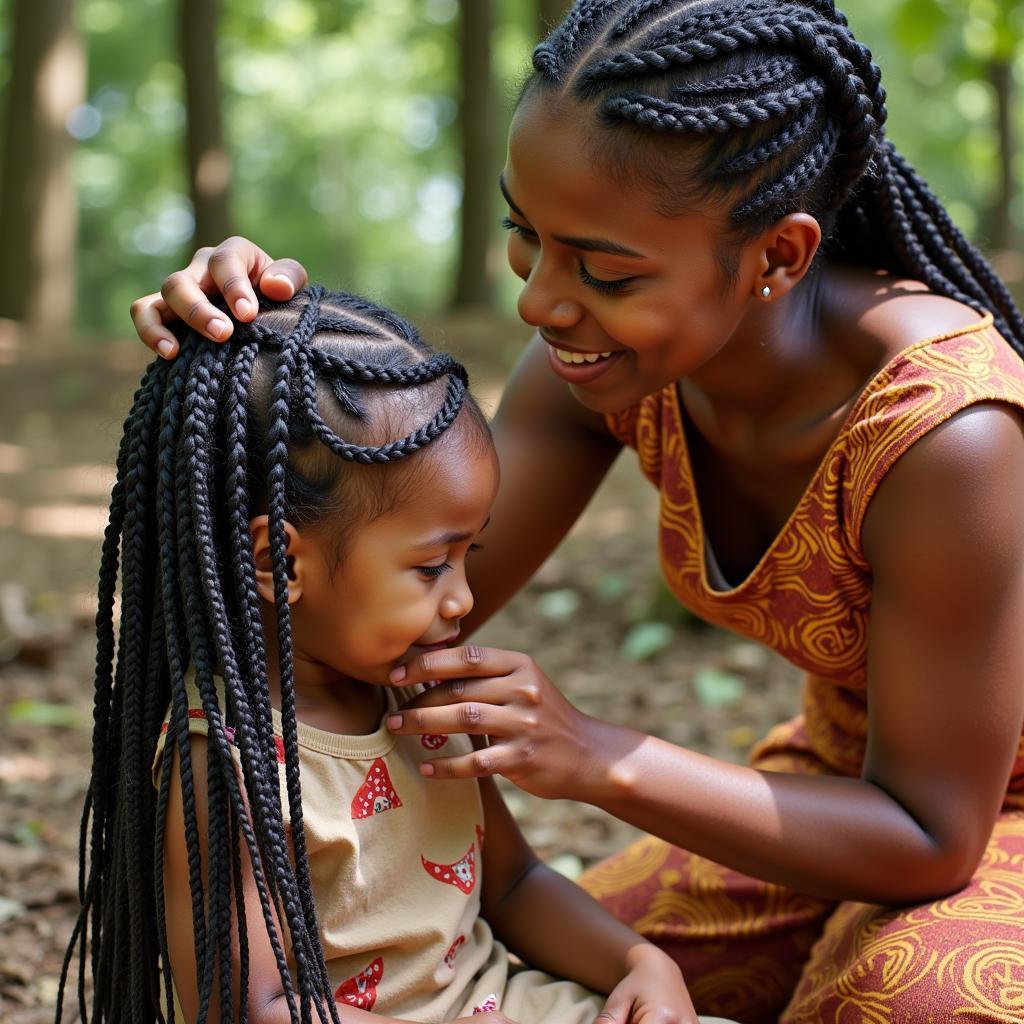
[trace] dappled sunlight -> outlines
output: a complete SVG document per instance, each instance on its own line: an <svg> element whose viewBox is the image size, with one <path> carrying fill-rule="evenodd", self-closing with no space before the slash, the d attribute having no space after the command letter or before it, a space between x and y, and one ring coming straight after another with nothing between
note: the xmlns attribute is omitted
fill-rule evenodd
<svg viewBox="0 0 1024 1024"><path fill-rule="evenodd" d="M48 496L63 497L108 497L115 481L115 466L106 464L80 464L48 471L39 474L37 482L41 493ZM0 448L0 466L2 466L3 452Z"/></svg>
<svg viewBox="0 0 1024 1024"><path fill-rule="evenodd" d="M22 533L32 536L75 539L101 539L108 520L107 509L96 505L82 504L33 505L24 509L18 518L18 527Z"/></svg>
<svg viewBox="0 0 1024 1024"><path fill-rule="evenodd" d="M4 443L0 443L0 473L15 473L24 471L28 466L27 450L22 446Z"/></svg>

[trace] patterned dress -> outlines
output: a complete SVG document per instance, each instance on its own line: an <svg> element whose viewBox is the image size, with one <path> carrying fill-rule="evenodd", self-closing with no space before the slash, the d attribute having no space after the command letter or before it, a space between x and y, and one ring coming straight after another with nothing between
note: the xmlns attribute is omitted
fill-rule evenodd
<svg viewBox="0 0 1024 1024"><path fill-rule="evenodd" d="M699 1012L724 1014L750 1024L977 1022L1024 1023L1024 743L1022 738L997 825L978 871L966 889L938 902L897 909L851 902L832 903L745 876L649 837L587 873L582 884L611 910L678 958ZM746 580L731 588L721 579L704 535L677 389L672 385L608 420L617 438L637 450L643 472L660 490L660 551L664 574L678 601L706 620L769 646L806 672L801 715L773 729L751 754L751 764L762 770L859 776L867 738L867 639L873 576L861 543L861 528L873 494L896 460L929 431L972 403L995 401L1024 409L1024 363L986 319L972 328L922 341L899 353L867 384L786 524Z"/></svg>

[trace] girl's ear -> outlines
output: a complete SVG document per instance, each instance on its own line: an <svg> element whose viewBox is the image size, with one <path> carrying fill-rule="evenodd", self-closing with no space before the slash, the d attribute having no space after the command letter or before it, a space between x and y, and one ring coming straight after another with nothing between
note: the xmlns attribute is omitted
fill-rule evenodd
<svg viewBox="0 0 1024 1024"><path fill-rule="evenodd" d="M758 248L757 261L757 277L752 293L770 300L786 295L806 274L810 268L821 241L822 235L820 226L814 217L805 213L793 213L782 218L774 224L753 244ZM763 289L767 286L769 294L765 295Z"/></svg>
<svg viewBox="0 0 1024 1024"><path fill-rule="evenodd" d="M271 604L275 604L275 597L268 515L264 514L253 518L249 525L256 571L256 585L261 597ZM288 604L294 604L302 595L302 588L305 565L305 560L299 533L292 524L285 521L288 585Z"/></svg>

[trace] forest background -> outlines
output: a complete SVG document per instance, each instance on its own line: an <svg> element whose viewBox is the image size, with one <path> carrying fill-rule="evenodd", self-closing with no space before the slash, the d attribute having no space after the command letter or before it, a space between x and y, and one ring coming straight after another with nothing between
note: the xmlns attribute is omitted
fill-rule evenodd
<svg viewBox="0 0 1024 1024"><path fill-rule="evenodd" d="M273 253L299 258L317 281L369 294L423 324L430 339L466 359L485 407L493 410L504 376L529 333L514 319L515 280L505 266L497 176L512 108L533 45L569 6L561 0L0 0L0 1019L15 1024L50 1021L60 961L76 907L78 815L89 769L95 572L121 419L148 352L132 338L127 306L185 263L196 247L240 232ZM583 709L736 762L769 726L798 710L800 680L794 669L759 648L705 627L682 612L660 584L655 543L656 496L623 459L566 543L480 638L487 644L529 651ZM858 37L872 47L889 94L889 135L931 184L962 228L983 248L1020 299L1024 294L1024 106L1024 2L1005 0L850 0L843 6ZM570 876L623 845L634 833L590 808L531 800L509 791L511 805L540 854Z"/></svg>

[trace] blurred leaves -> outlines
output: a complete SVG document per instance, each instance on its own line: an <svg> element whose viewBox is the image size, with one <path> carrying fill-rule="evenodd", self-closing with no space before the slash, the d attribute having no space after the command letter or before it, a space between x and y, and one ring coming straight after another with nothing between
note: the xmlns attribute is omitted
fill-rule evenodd
<svg viewBox="0 0 1024 1024"><path fill-rule="evenodd" d="M23 698L12 702L7 708L7 719L10 724L49 728L77 728L85 725L77 709L68 705Z"/></svg>
<svg viewBox="0 0 1024 1024"><path fill-rule="evenodd" d="M705 707L719 707L732 705L740 701L745 693L745 683L739 676L714 668L701 668L695 674L693 682L695 693L700 704Z"/></svg>
<svg viewBox="0 0 1024 1024"><path fill-rule="evenodd" d="M621 652L628 660L639 662L648 660L667 648L671 644L674 634L672 627L661 621L646 621L634 625L627 633L622 643Z"/></svg>
<svg viewBox="0 0 1024 1024"><path fill-rule="evenodd" d="M273 254L299 257L318 280L368 293L411 313L438 309L450 292L461 181L454 134L457 90L453 0L223 0L221 55L225 113L233 161L235 226ZM177 62L175 0L79 0L76 18L89 47L89 97L67 126L80 143L74 167L80 198L80 323L90 331L126 331L128 304L182 264L193 221L184 172L182 78ZM996 102L988 67L994 60L1012 64L1017 93L1024 78L1024 5L1014 0L865 0L847 5L852 27L882 68L890 115L886 130L968 233L986 237L1000 186L999 138L995 125ZM536 37L538 0L498 0L492 53L503 106L494 112L503 128ZM0 0L0 88L7 82L8 4ZM1014 109L1019 139L1024 131L1024 103ZM1018 196L1011 212L1024 224L1024 205ZM496 227L492 259L503 263ZM505 295L515 293L511 275L505 275ZM1024 158L1014 153L1018 179Z"/></svg>
<svg viewBox="0 0 1024 1024"><path fill-rule="evenodd" d="M543 593L538 599L538 609L545 618L557 623L569 621L577 612L581 603L580 595L575 589L565 588Z"/></svg>

